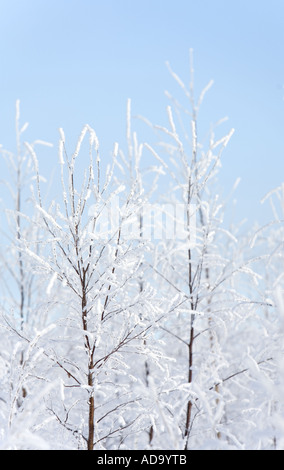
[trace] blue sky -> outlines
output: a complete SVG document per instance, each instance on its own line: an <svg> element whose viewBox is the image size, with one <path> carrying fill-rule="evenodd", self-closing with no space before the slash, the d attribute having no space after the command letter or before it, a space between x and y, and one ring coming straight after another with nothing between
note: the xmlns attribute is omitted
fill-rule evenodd
<svg viewBox="0 0 284 470"><path fill-rule="evenodd" d="M84 124L88 123L96 130L103 149L111 150L116 140L125 147L125 114L127 98L132 98L133 114L142 114L154 123L165 122L167 100L163 91L168 90L173 94L179 94L178 87L168 72L165 62L169 61L172 67L186 83L189 79L189 48L194 50L196 92L200 92L210 79L214 79L214 86L206 96L200 117L205 127L225 116L230 118L223 130L234 127L236 131L224 155L220 183L227 194L237 177L241 177L241 183L235 196L238 201L236 212L237 220L244 218L264 222L270 218L267 208L260 205L259 201L266 193L284 180L284 4L283 0L139 0L0 0L0 142L7 148L14 149L14 120L16 99L20 99L22 120L30 123L26 136L26 140L43 139L57 144L59 127L63 127L70 142L74 142ZM44 171L57 164L57 151L43 154L48 161L41 162Z"/></svg>

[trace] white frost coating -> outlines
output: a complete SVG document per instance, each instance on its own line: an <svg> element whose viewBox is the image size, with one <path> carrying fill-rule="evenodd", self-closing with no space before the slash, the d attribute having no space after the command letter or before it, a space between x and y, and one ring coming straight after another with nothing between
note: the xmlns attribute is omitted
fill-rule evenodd
<svg viewBox="0 0 284 470"><path fill-rule="evenodd" d="M18 98L16 101L16 121L18 124L20 117L20 101Z"/></svg>
<svg viewBox="0 0 284 470"><path fill-rule="evenodd" d="M183 90L186 95L190 100L191 96L185 85L178 75L172 70L169 62L167 60L166 65L170 72L173 77L177 82L179 85Z"/></svg>
<svg viewBox="0 0 284 470"><path fill-rule="evenodd" d="M224 147L226 147L229 141L233 135L235 131L235 130L233 127L227 136L226 142L224 143Z"/></svg>
<svg viewBox="0 0 284 470"><path fill-rule="evenodd" d="M28 248L25 248L25 253L31 257L33 259L38 262L41 266L45 267L49 272L51 269L50 265L44 260Z"/></svg>
<svg viewBox="0 0 284 470"><path fill-rule="evenodd" d="M195 154L197 150L197 137L196 124L195 120L191 120L192 137L192 149Z"/></svg>
<svg viewBox="0 0 284 470"><path fill-rule="evenodd" d="M57 273L55 272L51 278L51 279L48 286L46 291L47 295L50 295L55 282L57 278Z"/></svg>
<svg viewBox="0 0 284 470"><path fill-rule="evenodd" d="M214 84L214 80L210 80L208 84L205 86L200 95L198 103L198 108L199 108L203 101L205 95L213 85Z"/></svg>
<svg viewBox="0 0 284 470"><path fill-rule="evenodd" d="M65 388L64 383L62 379L59 379L59 390L61 399L64 403L65 397Z"/></svg>
<svg viewBox="0 0 284 470"><path fill-rule="evenodd" d="M64 143L65 143L65 134L63 128L59 128L59 132L61 141Z"/></svg>
<svg viewBox="0 0 284 470"><path fill-rule="evenodd" d="M95 143L95 150L98 151L99 145L99 141L97 136L96 133L92 127L87 124L86 126L85 126L88 131L90 135L89 140L91 146L93 146Z"/></svg>
<svg viewBox="0 0 284 470"><path fill-rule="evenodd" d="M20 130L20 134L22 134L28 127L29 123L27 121L22 127Z"/></svg>
<svg viewBox="0 0 284 470"><path fill-rule="evenodd" d="M34 164L36 174L38 174L39 167L38 166L38 160L35 152L32 146L27 142L24 143L27 148L29 152L32 157Z"/></svg>
<svg viewBox="0 0 284 470"><path fill-rule="evenodd" d="M60 139L59 142L59 161L61 166L63 166L65 164L64 157L64 152L65 136L64 132L62 128L59 128Z"/></svg>
<svg viewBox="0 0 284 470"><path fill-rule="evenodd" d="M258 378L260 374L260 370L259 366L255 360L250 354L249 351L247 355L247 360L248 368L250 373L253 377Z"/></svg>
<svg viewBox="0 0 284 470"><path fill-rule="evenodd" d="M53 144L46 141L37 139L37 140L34 141L34 145L41 145L49 147L53 147Z"/></svg>
<svg viewBox="0 0 284 470"><path fill-rule="evenodd" d="M81 146L83 141L86 134L89 129L89 126L87 125L85 125L82 130L80 135L78 139L74 154L73 153L72 160L72 167L74 164L75 160L77 157L80 151Z"/></svg>
<svg viewBox="0 0 284 470"><path fill-rule="evenodd" d="M85 197L85 201L86 201L91 197L92 191L90 188L87 192L87 193Z"/></svg>
<svg viewBox="0 0 284 470"><path fill-rule="evenodd" d="M235 182L233 187L232 191L235 191L239 185L241 181L241 179L242 178L238 177Z"/></svg>
<svg viewBox="0 0 284 470"><path fill-rule="evenodd" d="M234 129L230 129L232 130L225 136L221 138L212 145L212 149L216 148L217 147L222 144L224 148L225 147L226 147L228 143L235 131Z"/></svg>
<svg viewBox="0 0 284 470"><path fill-rule="evenodd" d="M127 102L127 112L126 119L127 123L126 124L127 128L126 130L128 146L129 157L130 161L131 161L133 154L133 149L131 137L131 99L128 99Z"/></svg>
<svg viewBox="0 0 284 470"><path fill-rule="evenodd" d="M52 223L54 227L55 227L59 230L61 230L61 228L57 223L53 217L44 209L39 205L36 206L36 207L42 214L44 218Z"/></svg>
<svg viewBox="0 0 284 470"><path fill-rule="evenodd" d="M116 142L114 145L113 155L115 159L117 157L119 148L119 144Z"/></svg>
<svg viewBox="0 0 284 470"><path fill-rule="evenodd" d="M61 166L63 166L65 164L63 155L64 149L64 144L62 140L60 140L59 143L59 161Z"/></svg>
<svg viewBox="0 0 284 470"><path fill-rule="evenodd" d="M168 106L167 108L167 112L170 125L172 129L173 134L176 135L176 129L173 118L171 106Z"/></svg>

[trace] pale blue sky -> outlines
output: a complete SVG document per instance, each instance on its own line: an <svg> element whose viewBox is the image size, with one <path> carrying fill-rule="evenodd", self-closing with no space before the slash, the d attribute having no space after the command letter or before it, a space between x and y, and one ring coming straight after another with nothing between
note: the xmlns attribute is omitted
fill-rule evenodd
<svg viewBox="0 0 284 470"><path fill-rule="evenodd" d="M242 179L236 195L238 202L236 218L261 219L265 221L269 217L258 202L269 190L284 181L284 4L282 0L72 0L0 0L0 144L13 149L15 101L21 99L22 120L30 123L26 139L38 138L57 143L59 126L64 128L67 138L77 136L86 122L94 127L104 148L112 150L114 140L125 146L125 112L127 98L132 98L133 114L142 114L157 123L165 121L165 108L168 103L164 94L165 88L175 95L177 86L168 72L164 62L169 61L173 69L187 82L189 78L188 48L194 49L197 92L212 78L215 84L208 94L201 112L201 119L207 126L225 116L229 116L229 123L223 128L234 127L236 131L224 155L220 182L227 193L237 177ZM57 152L53 151L54 165L57 161Z"/></svg>

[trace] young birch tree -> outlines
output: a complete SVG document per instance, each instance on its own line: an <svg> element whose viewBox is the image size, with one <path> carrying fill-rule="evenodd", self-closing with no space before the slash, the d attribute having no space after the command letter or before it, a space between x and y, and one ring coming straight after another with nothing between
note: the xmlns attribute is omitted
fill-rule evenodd
<svg viewBox="0 0 284 470"><path fill-rule="evenodd" d="M16 135L16 152L11 152L1 148L1 156L5 178L1 181L3 210L2 212L1 237L3 241L0 255L3 268L1 299L1 309L0 328L3 335L2 346L0 355L5 364L6 373L4 382L9 385L5 398L7 416L5 426L11 427L18 412L22 413L31 382L31 372L26 366L27 345L19 341L19 337L14 334L13 329L17 330L20 335L27 331L31 333L36 329L46 326L49 314L52 309L52 303L43 305L44 280L36 278L35 274L30 268L29 258L18 248L23 238L28 239L33 249L38 250L39 228L36 226L34 212L31 204L29 187L34 177L31 158L28 151L23 147L22 136L29 124L20 125L20 102L17 100L15 125ZM45 142L37 140L34 145L44 144L50 146ZM22 213L26 213L26 217L22 217ZM37 314L41 309L41 315Z"/></svg>
<svg viewBox="0 0 284 470"><path fill-rule="evenodd" d="M143 202L138 179L135 175L128 191L115 177L115 171L118 164L118 145L115 144L111 164L107 167L104 180L102 174L98 139L93 129L86 125L82 131L73 155L69 158L66 149L64 132L60 130L59 154L62 194L62 204L54 200L48 208L43 203L37 155L32 145L26 144L33 161L37 178L36 182L35 203L45 233L41 243L45 250L44 254L38 255L27 239L21 239L21 248L32 264L49 278L48 292L59 282L64 288L66 295L63 301L62 312L54 330L53 345L45 350L46 357L61 371L66 393L61 407L54 401L50 402L49 409L59 424L75 435L81 447L83 442L88 450L121 446L128 435L149 428L149 417L144 405L143 390L132 387L137 378L132 375L128 358L155 356L155 349L148 350L146 339L150 336L160 311L153 288L146 282L142 291L138 289L145 246L133 228ZM79 154L84 152L89 158L79 168ZM81 409L87 408L85 413Z"/></svg>
<svg viewBox="0 0 284 470"><path fill-rule="evenodd" d="M172 184L170 200L175 208L173 231L175 235L157 245L152 267L161 293L164 297L165 321L162 328L168 357L170 351L175 351L174 364L169 363L169 384L171 401L166 401L164 408L167 418L178 434L179 448L189 449L202 446L206 440L217 446L234 446L233 437L226 425L226 405L230 392L223 385L231 374L230 370L241 370L241 361L236 360L231 349L227 349L226 338L237 335L238 328L233 332L240 314L237 310L240 300L249 305L253 301L235 289L234 279L239 275L246 276L248 284L257 277L251 268L252 260L234 259L233 254L237 251L238 241L223 225L224 204L215 192L214 183L221 166L221 157L233 133L232 129L223 137L217 139L215 126L210 133L207 147L200 141L198 130L199 111L205 94L212 85L212 80L205 88L196 102L194 95L194 74L191 54L191 80L188 88L170 68L171 73L184 92L190 104L190 111L184 110L190 126L189 134L181 116L184 108L167 93L174 105L167 108L169 126L153 126L154 131L163 134L164 138L157 149L147 145L150 152L159 161Z"/></svg>
<svg viewBox="0 0 284 470"><path fill-rule="evenodd" d="M282 397L283 389L283 295L284 288L283 265L284 252L283 247L283 238L284 232L283 228L284 216L284 186L282 184L268 193L262 200L262 204L269 202L272 216L270 222L255 230L250 242L250 249L259 254L258 271L263 273L263 278L257 291L259 299L258 316L259 330L264 333L256 337L254 341L260 358L269 357L257 387L262 414L257 419L259 447L263 449L283 449L283 440L282 436L283 426L283 401Z"/></svg>

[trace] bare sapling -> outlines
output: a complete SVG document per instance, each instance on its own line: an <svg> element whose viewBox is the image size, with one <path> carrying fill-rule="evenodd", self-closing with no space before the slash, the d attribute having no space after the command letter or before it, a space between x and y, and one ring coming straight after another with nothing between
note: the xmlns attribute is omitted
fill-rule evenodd
<svg viewBox="0 0 284 470"><path fill-rule="evenodd" d="M214 256L215 244L212 234L218 231L220 222L218 216L218 211L222 205L217 199L207 200L210 193L210 186L219 169L221 156L233 133L233 129L222 138L216 140L212 130L207 151L198 138L198 120L199 110L205 95L212 85L212 80L204 89L196 103L194 95L194 72L191 50L191 81L188 89L179 77L170 69L171 73L184 92L190 104L190 111L185 111L190 120L191 135L187 132L181 117L182 106L167 93L173 103L173 107L167 107L169 127L159 126L153 126L154 130L163 134L167 138L158 144L162 150L155 150L152 146L147 146L150 151L161 164L173 186L171 203L176 204L182 204L184 211L181 219L176 219L176 227L180 228L183 233L182 241L177 232L175 241L171 240L165 244L166 249L160 257L160 262L154 266L157 277L177 296L176 304L172 306L167 316L168 320L164 325L164 330L179 342L180 346L185 345L187 352L187 360L184 359L187 372L187 382L190 391L194 389L194 371L199 365L194 363L195 351L195 345L199 340L201 324L201 313L207 312L207 328L203 326L209 335L213 355L213 323L211 311L211 302L216 288L214 284L219 276L215 268L211 267L211 260ZM182 429L184 450L188 449L190 435L195 418L200 413L200 409L196 406L196 400L191 398L189 392ZM219 258L220 266L224 267L228 261ZM178 321L171 320L174 311L176 313ZM178 125L184 134L182 138L178 131ZM167 157L162 157L162 151L168 153ZM196 331L196 320L199 326ZM177 116L175 120L173 110ZM196 350L200 350L197 343ZM218 392L217 386L214 392ZM197 396L192 392L193 397Z"/></svg>
<svg viewBox="0 0 284 470"><path fill-rule="evenodd" d="M28 122L21 126L20 121L20 101L17 99L15 124L16 140L16 153L1 148L1 155L6 164L9 177L1 182L1 187L5 186L3 215L6 219L6 231L3 230L3 250L1 257L5 272L3 279L3 295L5 308L3 309L4 327L7 328L6 318L10 322L14 322L19 332L23 333L26 327L33 328L44 324L43 316L40 318L34 314L40 295L40 283L36 282L35 275L29 268L29 261L23 251L19 249L22 239L29 239L31 244L37 242L39 229L36 225L34 212L32 208L29 188L34 176L30 154L24 146L22 141L24 133L28 127ZM12 399L12 414L16 411L15 407L19 409L23 406L23 402L27 395L27 386L19 376L20 387L16 385L16 377L13 376L14 383L10 385L14 395ZM20 371L23 367L25 360L25 352L23 348L19 353ZM51 147L49 143L38 140L33 145L41 144Z"/></svg>
<svg viewBox="0 0 284 470"><path fill-rule="evenodd" d="M46 252L44 257L37 255L31 248L27 240L22 240L22 248L30 257L50 278L49 291L59 282L64 288L66 295L64 309L58 320L59 324L64 320L65 339L60 346L62 350L55 355L48 352L47 356L60 367L61 371L67 371L67 389L87 394L88 420L81 433L75 431L75 426L63 419L54 408L49 407L58 422L84 442L88 450L108 446L110 442L119 442L123 433L127 433L141 417L143 398L140 389L138 398L134 399L132 383L134 377L130 375L129 381L125 380L125 372L129 367L127 357L135 354L147 357L147 337L156 321L155 316L160 310L152 301L154 293L152 288L138 289L145 242L140 241L136 231L132 232L133 221L138 219L143 200L138 178L134 177L128 190L115 176L116 168L121 166L118 162L118 145L115 143L111 164L106 167L104 180L98 139L93 129L86 125L83 129L74 152L69 160L64 133L60 129L59 155L62 195L62 210L59 203L53 201L49 208L45 208L42 200L37 156L32 145L26 144L32 158L37 176L36 182L35 201L46 235L44 243ZM79 154L84 152L88 155L89 163L83 164L83 171L79 172ZM70 344L71 353L64 352L64 344ZM76 401L74 397L70 405L74 410Z"/></svg>

